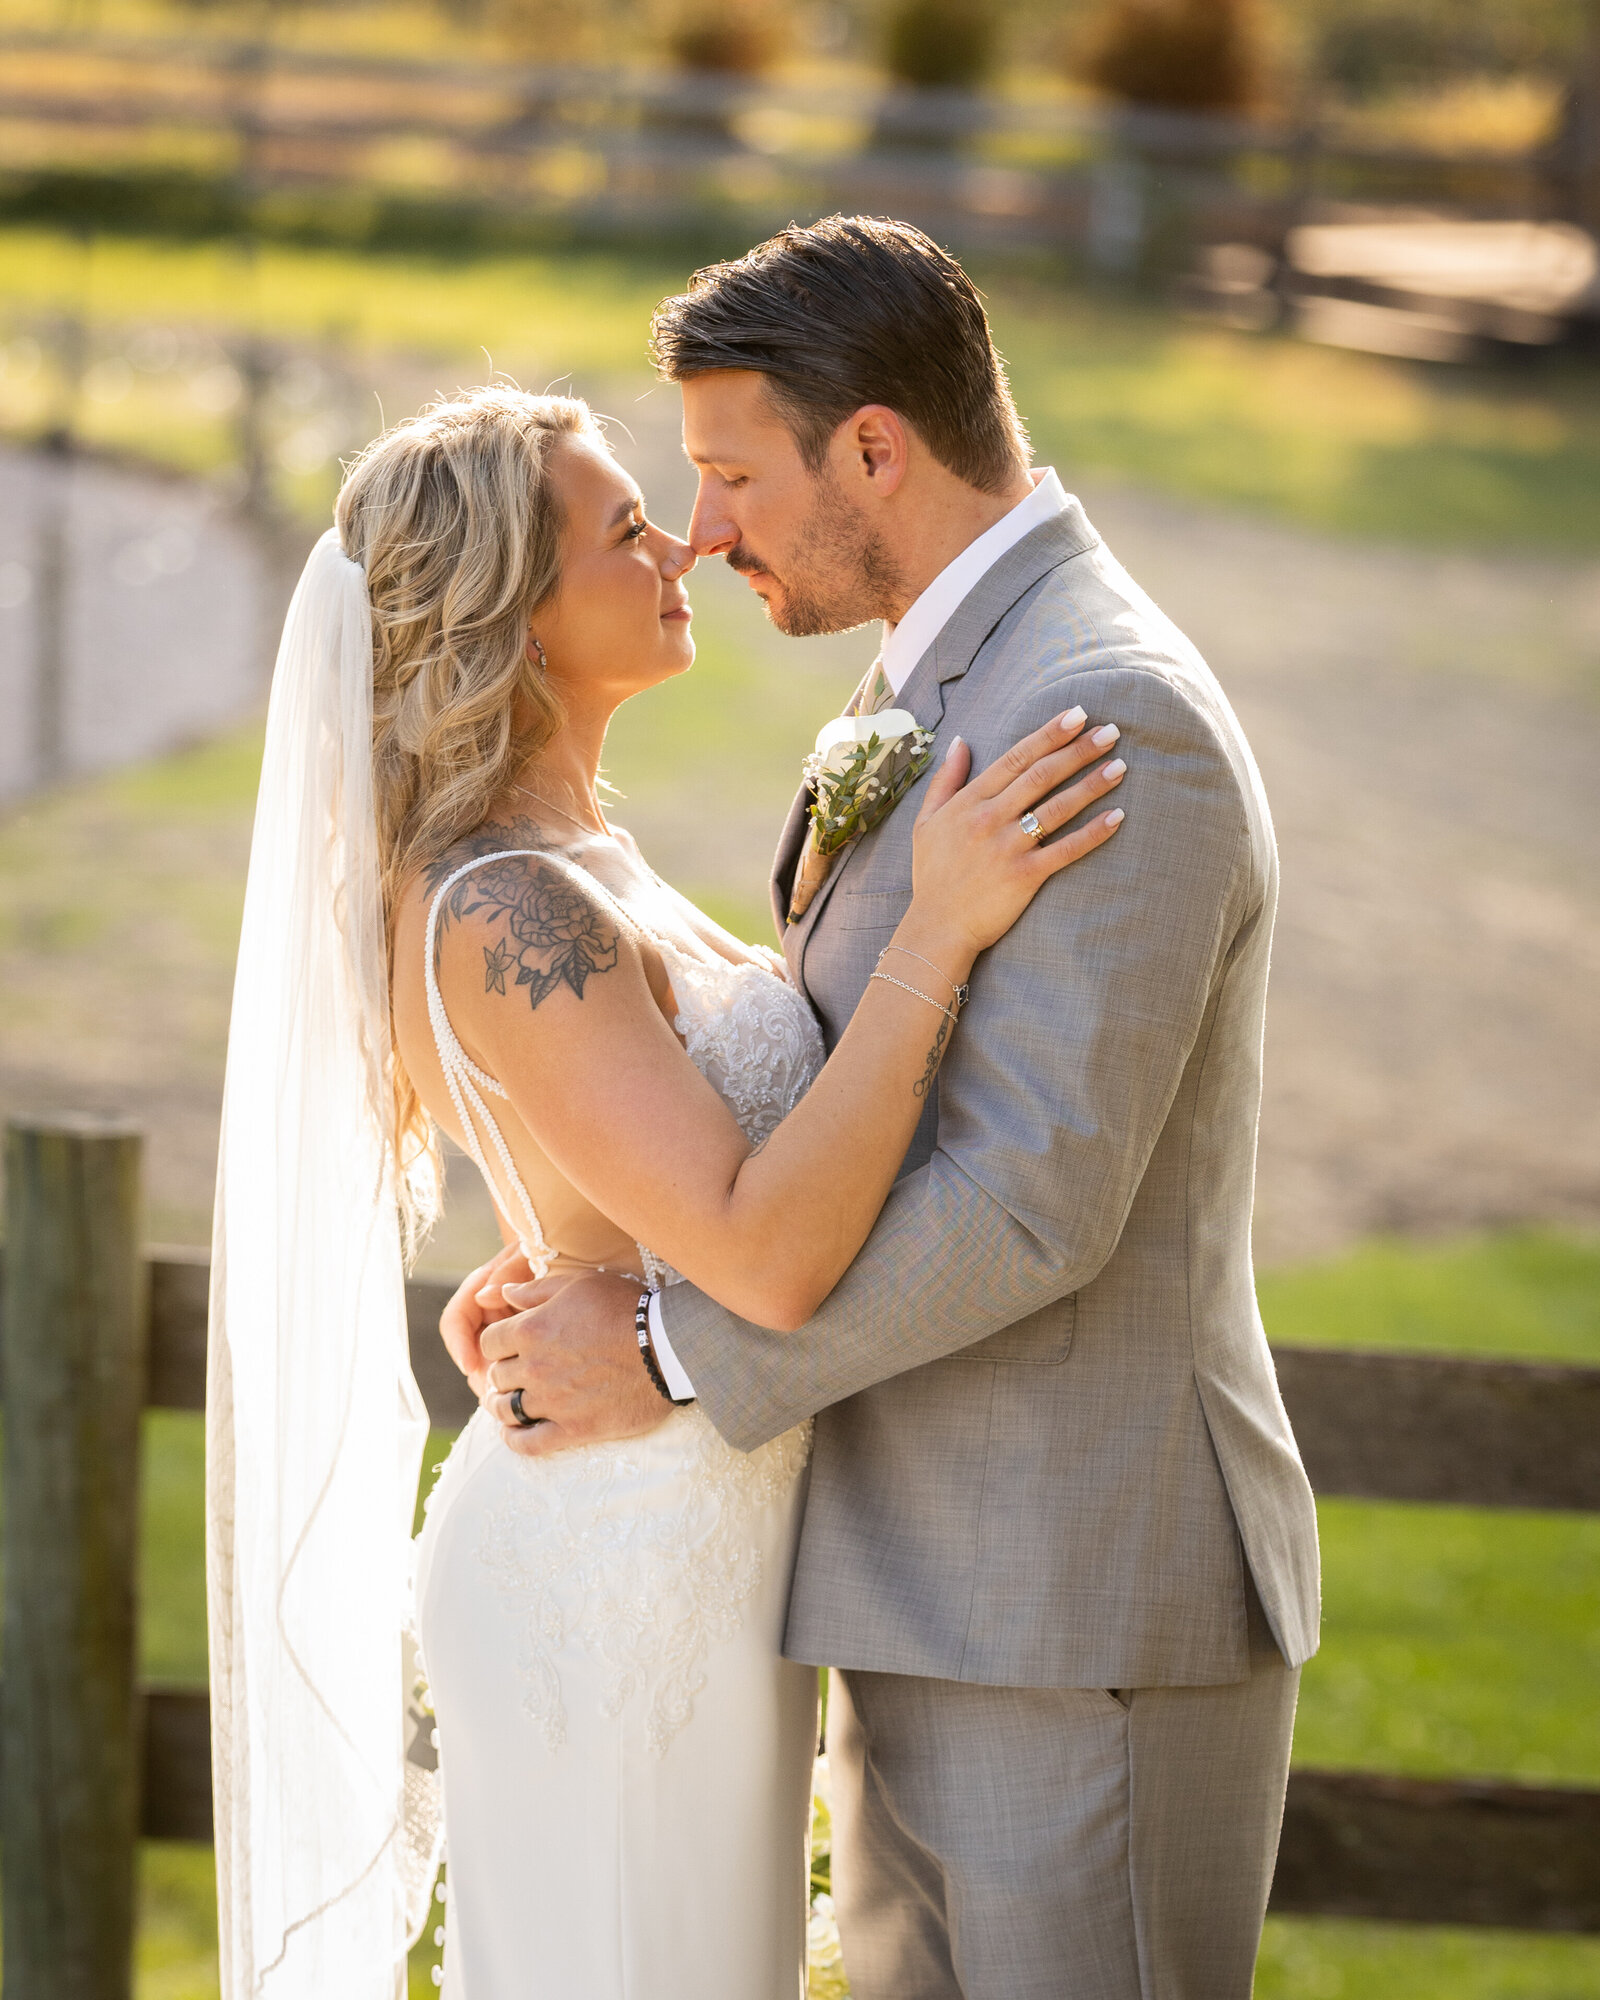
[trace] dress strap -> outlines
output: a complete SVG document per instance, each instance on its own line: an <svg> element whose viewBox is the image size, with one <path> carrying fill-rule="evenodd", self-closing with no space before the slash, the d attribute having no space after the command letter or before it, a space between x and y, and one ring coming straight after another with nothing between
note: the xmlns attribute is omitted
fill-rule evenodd
<svg viewBox="0 0 1600 2000"><path fill-rule="evenodd" d="M479 1136L480 1125L493 1147L510 1192L521 1212L517 1230L535 1282L544 1277L554 1259L535 1209L497 1121L484 1098L483 1092L506 1100L508 1094L501 1083L469 1059L450 1025L437 979L435 954L439 912L445 895L470 872L493 861L539 854L537 850L503 850L474 858L456 869L442 884L430 904L425 935L425 975L428 1010L440 1066L470 1154L490 1190L503 1208L502 1185L489 1167Z"/></svg>

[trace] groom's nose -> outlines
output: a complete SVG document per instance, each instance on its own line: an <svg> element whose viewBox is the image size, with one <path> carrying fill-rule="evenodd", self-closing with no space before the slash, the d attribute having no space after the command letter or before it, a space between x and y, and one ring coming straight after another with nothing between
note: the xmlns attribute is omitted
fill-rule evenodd
<svg viewBox="0 0 1600 2000"><path fill-rule="evenodd" d="M688 530L688 538L697 556L702 558L724 554L738 542L740 532L721 495L701 477Z"/></svg>

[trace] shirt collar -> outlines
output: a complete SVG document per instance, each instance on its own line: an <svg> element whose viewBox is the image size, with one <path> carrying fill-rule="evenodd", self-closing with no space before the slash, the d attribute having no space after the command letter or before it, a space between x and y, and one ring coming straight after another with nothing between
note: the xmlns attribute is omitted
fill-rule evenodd
<svg viewBox="0 0 1600 2000"><path fill-rule="evenodd" d="M960 552L914 601L897 625L884 624L881 659L884 675L898 696L916 665L962 603L993 565L1035 528L1067 510L1068 497L1054 469L1046 468L1032 472L1033 492Z"/></svg>

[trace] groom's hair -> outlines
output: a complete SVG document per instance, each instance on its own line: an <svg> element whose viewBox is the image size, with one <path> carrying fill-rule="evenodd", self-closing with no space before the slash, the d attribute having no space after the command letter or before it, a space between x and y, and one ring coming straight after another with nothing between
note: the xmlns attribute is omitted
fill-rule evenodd
<svg viewBox="0 0 1600 2000"><path fill-rule="evenodd" d="M695 272L686 293L661 302L652 321L651 348L658 370L671 381L731 368L763 374L809 470L821 471L833 433L858 407L885 404L912 426L935 458L964 481L985 492L1004 490L1031 461L1027 439L978 292L959 263L909 223L835 215L808 227L791 226L738 259Z"/></svg>

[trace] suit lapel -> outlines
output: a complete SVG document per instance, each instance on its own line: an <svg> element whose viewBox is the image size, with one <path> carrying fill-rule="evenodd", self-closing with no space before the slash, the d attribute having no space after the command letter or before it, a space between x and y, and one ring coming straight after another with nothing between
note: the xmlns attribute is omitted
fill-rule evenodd
<svg viewBox="0 0 1600 2000"><path fill-rule="evenodd" d="M776 931L788 958L792 941L786 920L793 880L806 833L810 800L809 788L802 786L791 804L776 851L769 887ZM798 978L797 959L791 958L791 975Z"/></svg>

